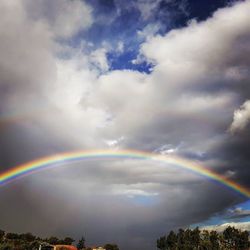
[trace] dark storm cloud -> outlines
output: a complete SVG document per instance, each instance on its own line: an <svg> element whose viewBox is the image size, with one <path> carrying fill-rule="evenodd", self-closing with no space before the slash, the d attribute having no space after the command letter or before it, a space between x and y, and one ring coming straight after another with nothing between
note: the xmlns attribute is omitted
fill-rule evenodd
<svg viewBox="0 0 250 250"><path fill-rule="evenodd" d="M227 213L227 218L232 219L239 219L246 218L250 216L250 210L245 210L241 208L235 208L234 210L230 210L228 214Z"/></svg>
<svg viewBox="0 0 250 250"><path fill-rule="evenodd" d="M2 211L7 211L7 207L14 208L8 210L7 214L12 215L2 219L2 227L7 230L26 231L31 231L39 234L45 236L53 234L62 237L69 234L76 238L81 236L81 234L85 234L89 244L98 243L102 244L109 241L115 241L121 245L124 249L138 249L137 241L139 237L143 245L149 249L154 247L155 238L171 229L181 226L187 226L191 223L196 223L207 218L212 214L217 212L225 202L236 202L241 200L236 197L233 198L229 193L225 193L216 185L212 186L205 182L198 180L190 184L188 190L185 183L179 184L176 191L176 185L170 186L166 183L161 192L160 201L147 206L138 204L135 199L128 198L118 195L116 199L113 199L109 188L110 182L105 182L109 175L113 176L113 171L106 172L104 181L103 176L97 169L95 175L88 174L91 169L91 164L84 172L85 177L72 180L68 170L68 177L56 170L45 173L38 174L32 178L22 180L5 187L1 191L2 200L4 205ZM182 199L175 200L174 195L183 195ZM120 175L119 183L127 181L126 175L123 180ZM26 220L25 227L21 224ZM102 171L103 165L101 165L99 170ZM200 206L204 207L201 212ZM214 200L212 207L211 200ZM200 192L196 192L197 188ZM64 209L60 209L63 205ZM28 213L32 210L32 214Z"/></svg>
<svg viewBox="0 0 250 250"><path fill-rule="evenodd" d="M223 164L221 164L221 166L224 170L232 171L234 180L239 180L246 186L250 185L249 184L249 152L248 145L250 136L249 131L246 131L240 135L232 135L227 138L224 143L219 146L214 153L214 157L216 157L221 160L222 160Z"/></svg>

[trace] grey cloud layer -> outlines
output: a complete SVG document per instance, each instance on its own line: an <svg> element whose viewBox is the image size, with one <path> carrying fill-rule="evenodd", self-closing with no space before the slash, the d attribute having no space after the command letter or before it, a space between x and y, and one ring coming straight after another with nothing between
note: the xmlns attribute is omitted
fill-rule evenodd
<svg viewBox="0 0 250 250"><path fill-rule="evenodd" d="M1 125L1 153L2 166L11 166L36 157L67 150L114 147L119 148L128 148L178 154L199 161L224 175L229 175L238 182L249 186L249 158L248 101L250 97L249 82L249 70L250 0L218 11L207 21L200 23L193 21L185 28L174 30L164 36L152 36L141 47L141 55L156 65L150 74L127 70L108 71L107 47L89 53L84 41L81 48L71 48L57 42L57 38L65 39L90 26L94 19L90 7L81 2L71 1L56 1L58 8L53 5L48 12L50 1L39 1L38 7L31 1L18 2L3 0L0 4L0 14L3 20L0 25L0 90L1 112L5 118ZM7 230L25 230L43 234L50 233L61 235L69 234L75 237L85 232L91 242L118 241L126 249L138 249L138 244L143 242L146 249L152 249L155 238L171 228L196 223L229 206L244 200L234 194L192 174L163 166L156 166L146 162L124 161L113 161L75 165L30 177L0 190L4 205L1 220ZM48 223L56 214L59 218L56 226ZM240 133L230 133L230 125L233 130L240 128ZM33 218L41 218L39 228ZM16 223L22 217L29 223ZM7 209L17 206L19 211ZM114 232L118 232L120 236L114 237ZM61 205L66 209L61 212ZM109 221L116 221L112 226ZM61 11L67 11L64 16ZM16 114L21 118L16 120ZM127 237L132 241L127 243ZM84 14L85 20L80 19Z"/></svg>

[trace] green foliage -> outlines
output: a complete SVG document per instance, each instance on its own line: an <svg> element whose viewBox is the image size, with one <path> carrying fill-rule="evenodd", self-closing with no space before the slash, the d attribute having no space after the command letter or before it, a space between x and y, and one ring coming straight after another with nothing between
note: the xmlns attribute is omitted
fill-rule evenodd
<svg viewBox="0 0 250 250"><path fill-rule="evenodd" d="M208 231L206 230L200 231L199 228L192 229L185 229L187 230L179 229L176 235L173 231L170 231L168 235L160 237L157 241L157 248L161 250L245 250L249 249L250 245L249 238L249 234L247 231L243 231L236 229L233 227L227 227L221 235L215 231Z"/></svg>
<svg viewBox="0 0 250 250"><path fill-rule="evenodd" d="M19 236L20 240L21 240L29 242L33 242L36 238L35 236L30 233L26 233L24 234L20 234Z"/></svg>
<svg viewBox="0 0 250 250"><path fill-rule="evenodd" d="M183 229L179 229L177 236L177 248L180 249L185 249L186 247L186 242L185 231Z"/></svg>
<svg viewBox="0 0 250 250"><path fill-rule="evenodd" d="M85 239L83 236L79 241L77 245L77 249L80 250L84 249L85 247Z"/></svg>
<svg viewBox="0 0 250 250"><path fill-rule="evenodd" d="M67 245L71 245L74 241L74 239L67 237L63 239L57 239L59 238L53 236L47 239L43 239L35 236L30 233L19 234L15 233L5 233L4 231L0 230L0 250L36 250L38 249L40 244L46 242L52 245L60 244Z"/></svg>
<svg viewBox="0 0 250 250"><path fill-rule="evenodd" d="M1 230L0 231L0 243L3 242L4 236L5 235L5 231Z"/></svg>
<svg viewBox="0 0 250 250"><path fill-rule="evenodd" d="M220 246L220 239L219 234L215 231L211 231L209 235L209 237L210 245L212 250L218 250Z"/></svg>
<svg viewBox="0 0 250 250"><path fill-rule="evenodd" d="M70 237L65 237L64 239L60 239L56 237L52 236L52 237L42 240L43 241L48 243L52 245L72 245L72 244L75 240Z"/></svg>
<svg viewBox="0 0 250 250"><path fill-rule="evenodd" d="M68 237L64 238L64 240L60 243L63 244L68 245L72 245L72 244L75 240L69 237Z"/></svg>
<svg viewBox="0 0 250 250"><path fill-rule="evenodd" d="M18 240L20 237L21 236L15 233L7 233L5 236L6 239L13 240Z"/></svg>
<svg viewBox="0 0 250 250"><path fill-rule="evenodd" d="M38 250L40 245L72 245L73 241L75 240L70 237L65 237L64 239L60 239L54 236L44 239L35 236L30 233L19 234L15 233L9 233L11 232L6 233L2 230L0 230L0 250ZM91 250L91 248L86 247L85 244L86 240L83 236L79 241L77 245L77 249L80 250ZM115 244L106 244L105 247L106 250L119 250L119 247Z"/></svg>
<svg viewBox="0 0 250 250"><path fill-rule="evenodd" d="M166 242L169 250L173 250L176 249L177 243L177 235L172 231L170 231L170 232L166 239Z"/></svg>
<svg viewBox="0 0 250 250"><path fill-rule="evenodd" d="M60 240L56 237L53 236L51 237L50 238L45 240L46 242L52 245L60 244Z"/></svg>
<svg viewBox="0 0 250 250"><path fill-rule="evenodd" d="M195 228L195 229L191 231L191 237L190 235L192 244L193 245L195 249L199 249L198 248L200 244L201 239L200 236L200 231L198 227Z"/></svg>
<svg viewBox="0 0 250 250"><path fill-rule="evenodd" d="M12 244L6 243L4 243L0 245L0 250L12 250L13 248L12 249Z"/></svg>
<svg viewBox="0 0 250 250"><path fill-rule="evenodd" d="M166 236L162 236L164 237L159 237L161 238L157 239L157 248L161 250L166 250L167 248Z"/></svg>
<svg viewBox="0 0 250 250"><path fill-rule="evenodd" d="M119 250L118 246L115 244L107 244L103 247L107 250Z"/></svg>

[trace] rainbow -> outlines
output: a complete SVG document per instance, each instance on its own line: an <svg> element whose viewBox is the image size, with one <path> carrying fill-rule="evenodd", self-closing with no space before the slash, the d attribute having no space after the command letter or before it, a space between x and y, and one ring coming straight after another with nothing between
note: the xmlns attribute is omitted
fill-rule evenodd
<svg viewBox="0 0 250 250"><path fill-rule="evenodd" d="M248 198L250 197L250 190L223 176L199 164L198 162L194 161L174 155L165 155L142 151L130 150L108 150L104 149L106 150L78 151L68 152L57 154L50 156L41 158L19 165L8 170L4 172L0 173L0 185L3 185L12 181L16 179L40 170L44 170L50 167L59 166L70 163L75 162L87 160L95 160L118 159L128 159L145 160L149 160L180 167L180 168L188 170L221 184L226 187Z"/></svg>

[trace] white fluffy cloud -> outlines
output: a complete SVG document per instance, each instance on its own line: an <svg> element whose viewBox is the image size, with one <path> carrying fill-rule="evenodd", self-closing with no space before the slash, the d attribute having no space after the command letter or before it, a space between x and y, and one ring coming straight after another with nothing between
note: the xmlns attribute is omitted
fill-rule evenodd
<svg viewBox="0 0 250 250"><path fill-rule="evenodd" d="M109 62L108 62L106 54L107 54L107 49L103 48L101 48L94 51L90 54L90 62L92 62L100 71L101 72L107 72L109 68Z"/></svg>
<svg viewBox="0 0 250 250"><path fill-rule="evenodd" d="M53 25L49 26L51 19L47 12L46 20L41 19L43 9L47 9L52 3L40 1L41 9L36 9L33 3L26 1L26 9L20 4L8 4L4 0L1 5L5 10L3 14L10 32L5 32L5 26L1 29L2 39L7 41L1 50L2 69L4 69L2 84L9 87L8 82L14 83L13 91L15 98L5 97L3 104L11 110L17 106L21 109L25 110L32 105L41 109L46 108L48 115L38 118L37 122L44 125L49 130L68 141L74 141L76 147L102 147L106 145L105 141L115 141L122 137L119 147L133 147L150 150L154 150L170 143L174 149L182 142L182 146L178 153L190 153L199 157L207 153L211 149L221 143L224 137L215 131L219 128L227 129L238 99L238 94L230 89L231 83L237 84L243 79L236 76L237 69L247 65L248 60L245 56L248 47L245 41L249 34L249 14L250 2L246 1L218 11L208 20L200 23L193 21L187 27L169 32L164 36L153 36L141 45L141 54L150 61L155 62L154 70L149 74L128 70L110 70L106 55L108 46L99 48L90 53L83 43L81 48L74 49L57 43L53 38ZM90 8L81 1L62 1L62 7L55 10L51 6L52 17L57 18L64 7L68 10L74 7L80 11L84 8L91 14ZM240 111L236 112L233 124L247 124L248 118L244 118L248 112L247 103ZM28 35L22 38L16 47L17 30L28 30ZM227 92L216 91L219 85L228 87ZM85 24L91 25L91 15L86 15L78 15L88 19ZM38 11L30 17L26 12L31 9ZM24 96L27 103L20 105L16 105ZM74 26L78 31L84 27L80 23ZM59 54L67 53L67 57L56 57L59 50ZM17 21L11 20L14 10ZM18 58L23 58L23 62L13 66L18 62ZM69 31L68 36L73 35L77 31ZM25 86L17 91L17 86L22 84ZM39 102L33 99L34 94ZM60 32L60 27L55 29Z"/></svg>
<svg viewBox="0 0 250 250"><path fill-rule="evenodd" d="M230 223L225 223L220 225L216 225L208 226L201 228L202 229L211 231L214 230L220 232L224 231L228 226L234 227L238 229L243 230L250 231L250 222L232 222Z"/></svg>
<svg viewBox="0 0 250 250"><path fill-rule="evenodd" d="M235 132L244 130L245 128L248 124L250 120L250 101L248 100L239 108L241 109L236 110L234 113L233 121L230 127L230 131L234 133Z"/></svg>
<svg viewBox="0 0 250 250"><path fill-rule="evenodd" d="M196 81L198 81L205 77L211 77L212 82L220 70L225 70L227 65L234 64L241 54L244 61L244 54L246 48L237 46L240 44L239 38L243 38L248 34L250 27L250 19L248 12L250 5L249 0L230 8L225 8L217 11L212 18L200 23L193 21L186 27L171 31L164 36L156 36L142 46L142 52L149 60L156 61L155 74L167 76L168 85L174 85L192 84ZM238 50L236 53L236 47Z"/></svg>
<svg viewBox="0 0 250 250"><path fill-rule="evenodd" d="M223 93L209 92L203 91L209 86L221 81L224 85L229 77L228 73L239 57L245 54L247 48L243 46L236 51L232 50L238 43L238 37L243 37L248 34L250 21L247 12L249 8L249 1L217 11L213 17L201 23L192 22L186 27L179 30L174 30L164 36L154 36L146 41L141 48L141 53L149 60L154 61L155 65L153 72L148 75L136 71L124 70L108 71L109 65L106 55L108 49L98 48L90 53L83 47L78 50L66 48L70 58L54 58L55 51L52 45L57 48L60 46L53 41L52 31L48 23L52 21L49 15L45 21L40 18L34 20L26 18L27 25L33 22L40 27L39 35L46 38L50 47L35 41L36 37L26 37L24 43L32 42L37 51L46 50L36 57L43 58L47 56L33 72L28 70L33 67L33 61L28 65L29 60L25 60L25 64L16 67L16 72L25 65L28 77L37 76L37 69L42 70L41 76L42 82L39 86L45 93L48 102L54 112L43 120L48 127L64 137L77 138L76 142L88 147L89 140L100 147L105 140L115 140L123 136L125 136L124 145L133 145L136 139L139 147L147 137L156 136L149 149L153 150L167 143L173 144L173 147L177 147L180 141L185 141L187 147L195 149L201 147L199 141L214 133L214 129L226 120L229 120L235 107L236 93L228 91ZM54 19L62 15L61 10L75 8L79 11L83 8L91 12L88 6L79 1L62 1L62 8L52 9ZM37 79L31 79L32 88L24 91L31 96L38 87ZM197 130L192 124L192 119L201 123L206 132ZM185 135L183 134L182 119L190 120L185 127ZM158 141L157 133L163 133L168 136ZM78 15L90 20L85 23L90 25L91 16L80 14ZM44 9L48 8L53 3L41 2ZM78 31L83 28L80 24L73 25ZM34 9L33 4L29 3L27 9ZM16 47L17 51L28 51L23 48ZM220 112L226 108L225 116L221 116ZM68 36L73 35L76 31L66 32ZM83 130L86 136L79 137ZM64 47L60 47L60 53L63 53ZM13 49L10 41L7 46ZM246 64L244 56L241 63ZM54 30L62 33L58 27ZM34 16L41 17L40 12ZM63 27L64 21L59 22ZM74 10L71 14L75 17ZM188 145L191 140L193 145ZM26 59L26 55L21 56ZM93 66L97 66L97 71ZM239 77L235 81L239 81Z"/></svg>

